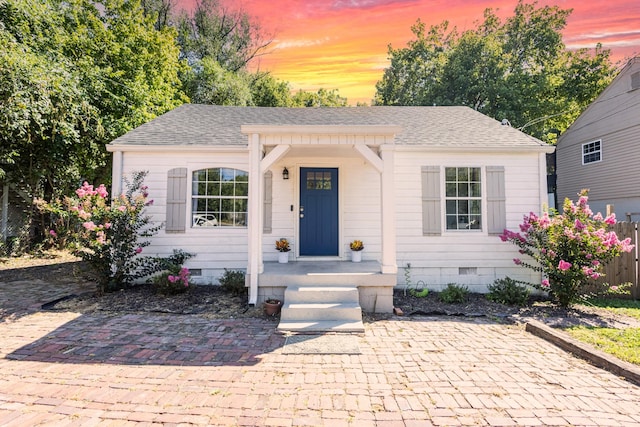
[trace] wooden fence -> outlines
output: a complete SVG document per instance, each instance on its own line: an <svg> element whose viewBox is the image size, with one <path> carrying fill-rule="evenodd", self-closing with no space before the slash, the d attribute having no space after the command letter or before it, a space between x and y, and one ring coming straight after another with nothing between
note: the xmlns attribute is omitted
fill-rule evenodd
<svg viewBox="0 0 640 427"><path fill-rule="evenodd" d="M597 280L595 284L600 284L607 283L612 286L616 286L631 283L631 297L634 299L640 299L640 271L638 259L639 252L638 247L639 240L638 226L638 222L618 222L609 229L615 231L621 241L626 238L630 238L635 247L630 253L624 253L620 256L615 258L604 266L604 270L605 276Z"/></svg>

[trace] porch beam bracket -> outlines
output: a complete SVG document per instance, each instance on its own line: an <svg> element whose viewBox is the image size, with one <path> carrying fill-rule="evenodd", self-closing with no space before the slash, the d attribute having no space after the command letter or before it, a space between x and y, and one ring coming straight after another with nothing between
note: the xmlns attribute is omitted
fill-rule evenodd
<svg viewBox="0 0 640 427"><path fill-rule="evenodd" d="M384 169L384 163L382 159L372 150L367 145L361 144L357 144L352 147L369 163L380 173L382 173Z"/></svg>
<svg viewBox="0 0 640 427"><path fill-rule="evenodd" d="M290 150L291 146L289 145L277 145L274 149L265 156L260 162L260 169L262 172L266 171L276 162L281 158Z"/></svg>

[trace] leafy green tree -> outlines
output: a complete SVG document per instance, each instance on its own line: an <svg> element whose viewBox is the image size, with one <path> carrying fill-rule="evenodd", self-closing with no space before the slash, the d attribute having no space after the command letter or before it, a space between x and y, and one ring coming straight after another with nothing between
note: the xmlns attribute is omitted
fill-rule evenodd
<svg viewBox="0 0 640 427"><path fill-rule="evenodd" d="M271 42L266 37L259 25L243 10L231 11L223 7L220 0L197 0L194 12L190 14L184 11L177 20L178 38L181 49L181 57L187 59L191 65L196 65L205 58L213 59L225 69L234 72L243 70L251 60L262 54Z"/></svg>
<svg viewBox="0 0 640 427"><path fill-rule="evenodd" d="M502 22L491 8L485 11L483 22L476 23L476 27L459 34L455 28L450 30L446 21L427 30L420 20L411 28L416 40L410 41L405 48L395 49L389 46L390 66L376 85L375 103L383 105L466 105L499 120L507 118L513 126L551 143L599 93L612 80L614 69L607 51L598 46L593 50L568 51L562 41L561 33L571 12L555 6L538 7L537 2L525 3L520 0L514 11L514 15Z"/></svg>
<svg viewBox="0 0 640 427"><path fill-rule="evenodd" d="M341 97L337 89L331 90L321 88L316 92L299 91L292 97L292 106L299 107L339 107L347 105L347 98Z"/></svg>
<svg viewBox="0 0 640 427"><path fill-rule="evenodd" d="M185 81L185 91L188 95L193 103L223 105L246 106L252 104L252 97L248 75L242 72L233 72L225 69L217 62L211 58L205 58L200 61L199 67L192 69Z"/></svg>
<svg viewBox="0 0 640 427"><path fill-rule="evenodd" d="M279 80L267 73L259 72L252 75L251 92L253 105L258 106L285 107L292 106L293 101L292 99L290 86L288 82Z"/></svg>

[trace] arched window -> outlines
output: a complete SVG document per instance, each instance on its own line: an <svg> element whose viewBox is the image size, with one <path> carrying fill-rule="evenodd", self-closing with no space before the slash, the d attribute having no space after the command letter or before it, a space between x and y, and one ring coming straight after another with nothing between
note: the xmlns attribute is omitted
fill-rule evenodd
<svg viewBox="0 0 640 427"><path fill-rule="evenodd" d="M236 169L226 168L211 168L194 171L192 175L192 227L246 227L247 223L248 188L248 172Z"/></svg>

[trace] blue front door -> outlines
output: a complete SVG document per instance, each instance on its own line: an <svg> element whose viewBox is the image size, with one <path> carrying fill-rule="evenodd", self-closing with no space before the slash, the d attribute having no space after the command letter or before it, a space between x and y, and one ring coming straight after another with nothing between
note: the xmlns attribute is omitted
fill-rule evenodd
<svg viewBox="0 0 640 427"><path fill-rule="evenodd" d="M338 168L300 168L300 205L299 220L300 240L299 247L301 256L335 256L339 255L338 246Z"/></svg>

